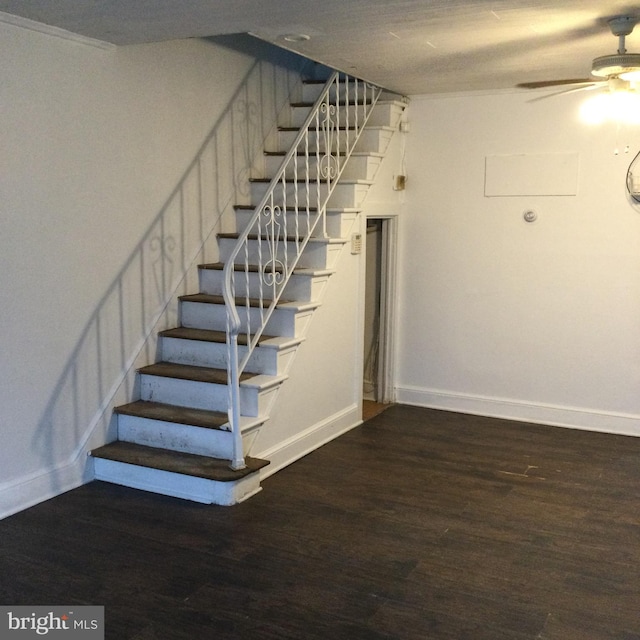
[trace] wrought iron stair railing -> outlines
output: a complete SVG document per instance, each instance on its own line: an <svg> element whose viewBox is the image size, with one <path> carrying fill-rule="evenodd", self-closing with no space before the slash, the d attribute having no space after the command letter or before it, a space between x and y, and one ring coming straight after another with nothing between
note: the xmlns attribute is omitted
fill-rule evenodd
<svg viewBox="0 0 640 640"><path fill-rule="evenodd" d="M240 376L260 338L302 253L313 235L326 238L326 213L328 201L380 95L381 89L356 78L334 72L326 83L263 197L238 239L225 264L223 292L227 313L227 360L229 399L229 422L233 437L232 469L245 467L240 422ZM238 343L243 344L243 354L240 359ZM257 282L251 286L253 277Z"/></svg>

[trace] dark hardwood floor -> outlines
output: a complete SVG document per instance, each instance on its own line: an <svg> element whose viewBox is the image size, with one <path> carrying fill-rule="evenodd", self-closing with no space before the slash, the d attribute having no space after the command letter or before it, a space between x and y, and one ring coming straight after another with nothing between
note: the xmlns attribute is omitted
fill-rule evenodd
<svg viewBox="0 0 640 640"><path fill-rule="evenodd" d="M0 604L105 604L107 638L114 640L261 639L346 640L640 640L640 439L511 422L396 405L265 481L263 493L234 508L204 506L96 482L0 521Z"/></svg>

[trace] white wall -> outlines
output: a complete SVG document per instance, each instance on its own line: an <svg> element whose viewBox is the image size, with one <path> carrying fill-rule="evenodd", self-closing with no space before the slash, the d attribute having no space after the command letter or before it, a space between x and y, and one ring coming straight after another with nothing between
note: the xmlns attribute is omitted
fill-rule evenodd
<svg viewBox="0 0 640 640"><path fill-rule="evenodd" d="M640 435L640 208L631 206L624 191L627 167L640 146L640 131L608 125L593 127L580 124L576 112L585 95L578 93L532 102L528 93L507 92L493 95L457 95L446 97L413 97L409 113L411 128L407 143L408 185L401 229L396 383L399 402L592 429ZM580 157L577 196L484 197L484 164L486 155L550 153L577 152ZM522 213L533 208L540 218L533 224L524 223Z"/></svg>
<svg viewBox="0 0 640 640"><path fill-rule="evenodd" d="M201 258L215 258L215 248L202 247L211 231L224 225L232 203L244 197L247 175L278 110L296 81L301 59L257 44L242 53L232 39L181 41L105 50L0 23L0 141L0 222L1 226L0 347L0 517L72 487L88 478L85 451L114 437L110 404L133 399L133 367L154 359L154 341L144 342L155 326L175 319L175 294L187 289L184 272ZM194 268L187 278L193 284Z"/></svg>
<svg viewBox="0 0 640 640"><path fill-rule="evenodd" d="M322 304L314 312L306 332L306 339L298 348L288 373L289 378L280 389L268 421L260 432L251 454L272 461L262 475L269 475L330 440L361 423L362 371L362 326L360 322L361 304L360 294L362 281L362 255L352 255L347 244L342 250L335 266L335 273L329 278L322 297ZM360 227L361 216L354 224L354 231Z"/></svg>

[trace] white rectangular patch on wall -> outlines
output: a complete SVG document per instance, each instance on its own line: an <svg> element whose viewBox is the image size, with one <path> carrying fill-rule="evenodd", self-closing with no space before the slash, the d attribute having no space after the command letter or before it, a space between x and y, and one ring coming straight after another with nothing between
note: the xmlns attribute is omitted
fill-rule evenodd
<svg viewBox="0 0 640 640"><path fill-rule="evenodd" d="M569 153L519 154L485 156L485 197L518 196L571 196L577 194L579 159L579 154L575 152Z"/></svg>

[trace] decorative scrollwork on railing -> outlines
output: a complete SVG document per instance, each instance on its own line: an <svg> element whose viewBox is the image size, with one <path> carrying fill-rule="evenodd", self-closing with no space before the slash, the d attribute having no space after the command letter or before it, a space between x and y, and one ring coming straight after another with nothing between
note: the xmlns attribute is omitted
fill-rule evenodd
<svg viewBox="0 0 640 640"><path fill-rule="evenodd" d="M319 177L322 179L335 180L339 174L340 168L340 164L338 156L334 155L326 154L320 158L319 169Z"/></svg>
<svg viewBox="0 0 640 640"><path fill-rule="evenodd" d="M320 105L319 109L319 113L324 117L322 121L328 123L333 122L335 125L337 109L336 105L325 101Z"/></svg>
<svg viewBox="0 0 640 640"><path fill-rule="evenodd" d="M319 122L320 130L323 136L324 152L320 159L318 168L319 178L332 181L338 177L340 169L338 135L338 111L336 105L325 102L320 105L319 112L320 116Z"/></svg>
<svg viewBox="0 0 640 640"><path fill-rule="evenodd" d="M226 260L223 291L227 312L228 369L230 396L229 420L233 438L235 469L244 464L242 437L240 426L240 376L279 302L281 296L311 237L328 238L326 219L327 205L334 189L382 90L334 72L328 80L270 182L251 218L245 225L234 248ZM242 294L236 298L236 272L243 273ZM241 358L237 347L240 333L243 352ZM260 275L256 282L250 274Z"/></svg>
<svg viewBox="0 0 640 640"><path fill-rule="evenodd" d="M262 214L266 219L266 224L264 224L264 232L265 240L267 245L268 255L263 262L262 277L264 283L268 286L281 285L285 278L285 264L280 258L278 252L280 244L286 242L286 238L283 237L283 226L281 223L285 215L282 207L269 205L264 208Z"/></svg>

